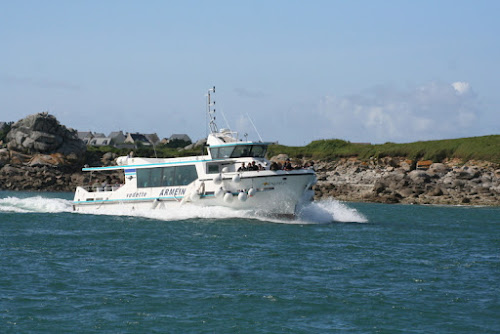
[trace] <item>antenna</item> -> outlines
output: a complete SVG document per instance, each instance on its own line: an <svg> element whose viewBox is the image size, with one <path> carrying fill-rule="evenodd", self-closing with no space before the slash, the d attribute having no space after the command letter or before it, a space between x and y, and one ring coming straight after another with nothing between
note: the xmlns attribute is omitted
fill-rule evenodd
<svg viewBox="0 0 500 334"><path fill-rule="evenodd" d="M209 126L212 134L213 133L217 133L218 131L217 124L216 126L215 119L216 121L215 112L216 112L215 105L215 101L211 102L211 93L215 94L215 86L212 86L214 87L208 90L207 99L207 114L210 119Z"/></svg>
<svg viewBox="0 0 500 334"><path fill-rule="evenodd" d="M261 142L263 142L262 137L261 138L260 134L257 129L254 123L250 117L248 113L246 113L246 114L258 136Z"/></svg>

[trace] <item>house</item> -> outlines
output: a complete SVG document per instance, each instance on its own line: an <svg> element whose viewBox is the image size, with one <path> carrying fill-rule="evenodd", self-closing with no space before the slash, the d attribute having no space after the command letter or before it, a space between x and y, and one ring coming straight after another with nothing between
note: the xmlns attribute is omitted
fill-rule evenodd
<svg viewBox="0 0 500 334"><path fill-rule="evenodd" d="M151 133L153 134L145 134L145 136L149 141L151 144L155 145L159 143L161 141L156 133Z"/></svg>
<svg viewBox="0 0 500 334"><path fill-rule="evenodd" d="M86 145L101 146L110 145L109 142L109 138L106 139L108 139L107 144L105 144L95 145L96 141L92 139L101 138L106 138L106 136L102 133L94 133L90 131L86 132L82 132L78 131L77 134L78 138L82 140ZM98 141L102 143L104 141Z"/></svg>
<svg viewBox="0 0 500 334"><path fill-rule="evenodd" d="M115 131L110 133L108 137L111 138L112 141L115 146L123 144L126 138L126 137L121 130L119 131Z"/></svg>
<svg viewBox="0 0 500 334"><path fill-rule="evenodd" d="M87 145L91 144L90 143L90 140L94 137L91 131L85 132L78 131L77 134L78 138L82 140Z"/></svg>
<svg viewBox="0 0 500 334"><path fill-rule="evenodd" d="M127 133L126 138L124 141L124 143L134 144L137 148L138 145L148 146L151 146L151 144L149 140L147 139L145 135L138 133Z"/></svg>

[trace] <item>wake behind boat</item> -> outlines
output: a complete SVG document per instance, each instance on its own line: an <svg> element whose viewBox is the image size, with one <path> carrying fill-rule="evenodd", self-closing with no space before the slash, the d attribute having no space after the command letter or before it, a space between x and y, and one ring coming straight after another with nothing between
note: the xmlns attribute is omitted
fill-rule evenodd
<svg viewBox="0 0 500 334"><path fill-rule="evenodd" d="M316 183L316 176L312 168L289 169L276 169L265 156L270 142L240 140L237 133L227 129L218 130L214 117L215 109L210 97L215 91L215 87L209 90L207 99L210 131L207 140L207 155L177 158L146 158L126 156L117 158L117 166L83 168L82 170L93 173L120 171L123 179L120 185L80 186L76 189L73 205L75 211L86 212L104 211L122 206L129 209L164 210L168 215L168 209L186 203L202 206L221 206L237 209L251 210L259 213L271 215L295 215L299 204L311 201L313 196L312 186Z"/></svg>

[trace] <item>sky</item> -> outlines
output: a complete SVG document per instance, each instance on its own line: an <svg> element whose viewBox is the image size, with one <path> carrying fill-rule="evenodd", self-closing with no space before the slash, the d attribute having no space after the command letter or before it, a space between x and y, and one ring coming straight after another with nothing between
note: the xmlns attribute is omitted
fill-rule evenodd
<svg viewBox="0 0 500 334"><path fill-rule="evenodd" d="M228 127L253 140L276 141L286 145L303 146L315 140L336 138L354 142L407 142L500 134L500 36L500 1L400 1L336 1L259 1L162 1L90 0L82 1L0 1L0 121L16 121L34 113L49 111L62 124L80 131L110 132L114 131L156 133L162 138L175 133L186 133L195 141L207 135L206 91L214 85L218 128Z"/></svg>

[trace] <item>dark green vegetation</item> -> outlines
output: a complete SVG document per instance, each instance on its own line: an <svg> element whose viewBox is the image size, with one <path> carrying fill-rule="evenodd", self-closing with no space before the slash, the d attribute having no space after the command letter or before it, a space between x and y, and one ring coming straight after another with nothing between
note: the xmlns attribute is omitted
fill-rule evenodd
<svg viewBox="0 0 500 334"><path fill-rule="evenodd" d="M435 162L441 162L446 159L450 159L457 158L465 161L470 160L483 160L496 163L500 163L500 135L492 135L488 136L430 141L422 141L418 142L401 144L391 143L380 144L376 145L352 143L338 139L314 141L307 145L302 147L275 145L270 146L268 155L273 156L282 153L288 154L290 157L329 160L335 160L339 158L355 157L362 159L389 157L404 157L414 160L431 160Z"/></svg>

